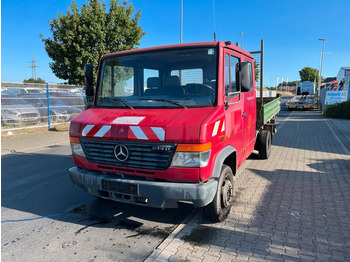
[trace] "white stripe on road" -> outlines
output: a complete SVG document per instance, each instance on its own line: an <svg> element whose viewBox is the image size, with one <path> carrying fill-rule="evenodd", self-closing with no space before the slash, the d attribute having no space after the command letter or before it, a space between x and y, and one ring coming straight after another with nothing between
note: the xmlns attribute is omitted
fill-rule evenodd
<svg viewBox="0 0 350 262"><path fill-rule="evenodd" d="M165 137L165 132L163 128L159 127L151 127L152 130L157 136L160 141L164 141Z"/></svg>
<svg viewBox="0 0 350 262"><path fill-rule="evenodd" d="M130 126L130 128L136 137L138 139L145 140L149 140L145 134L139 126Z"/></svg>
<svg viewBox="0 0 350 262"><path fill-rule="evenodd" d="M82 132L82 136L86 136L91 130L95 125L86 125Z"/></svg>
<svg viewBox="0 0 350 262"><path fill-rule="evenodd" d="M104 126L93 136L98 137L103 137L111 128L111 126L106 125Z"/></svg>

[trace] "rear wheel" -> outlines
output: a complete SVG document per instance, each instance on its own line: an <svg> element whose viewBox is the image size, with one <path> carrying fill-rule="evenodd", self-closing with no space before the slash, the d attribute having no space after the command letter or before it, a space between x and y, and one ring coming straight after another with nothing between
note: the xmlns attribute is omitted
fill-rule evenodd
<svg viewBox="0 0 350 262"><path fill-rule="evenodd" d="M271 151L271 147L272 141L271 133L267 130L263 130L260 132L259 139L259 157L262 159L268 159L270 155Z"/></svg>
<svg viewBox="0 0 350 262"><path fill-rule="evenodd" d="M212 202L204 207L205 215L211 220L215 222L220 222L226 219L230 212L233 202L234 186L232 169L228 165L223 165L221 171L220 177L216 194Z"/></svg>

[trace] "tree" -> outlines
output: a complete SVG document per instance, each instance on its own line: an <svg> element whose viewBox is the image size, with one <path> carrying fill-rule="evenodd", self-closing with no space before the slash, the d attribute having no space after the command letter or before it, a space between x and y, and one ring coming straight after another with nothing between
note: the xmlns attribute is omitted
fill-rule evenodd
<svg viewBox="0 0 350 262"><path fill-rule="evenodd" d="M299 71L300 78L302 82L307 81L313 82L315 81L317 86L318 82L318 80L319 70L309 67L304 67L303 69Z"/></svg>
<svg viewBox="0 0 350 262"><path fill-rule="evenodd" d="M108 12L105 2L101 3L97 0L91 0L82 6L80 11L73 0L71 4L71 10L67 7L67 15L58 14L58 18L49 21L52 38L44 38L41 34L40 36L45 45L45 49L49 57L54 61L50 63L50 68L58 78L68 80L68 84L84 84L84 65L88 63L93 65L95 78L97 70L99 58L104 54L136 48L140 44L139 41L145 34L142 29L138 24L141 14L140 10L135 13L135 9L129 1L124 1L121 5L119 0L110 0L110 7Z"/></svg>
<svg viewBox="0 0 350 262"><path fill-rule="evenodd" d="M44 80L40 78L35 78L37 79L31 78L27 79L26 79L22 82L25 83L35 83L44 84L46 83L45 80Z"/></svg>
<svg viewBox="0 0 350 262"><path fill-rule="evenodd" d="M257 61L254 60L254 64L255 76L255 81L259 81L258 80L260 76L260 72L259 67L260 66Z"/></svg>

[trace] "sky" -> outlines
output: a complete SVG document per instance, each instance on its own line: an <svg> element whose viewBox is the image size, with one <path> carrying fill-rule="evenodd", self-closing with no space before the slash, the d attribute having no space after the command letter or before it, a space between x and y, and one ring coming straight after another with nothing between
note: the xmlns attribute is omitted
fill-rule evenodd
<svg viewBox="0 0 350 262"><path fill-rule="evenodd" d="M224 41L241 42L240 32L243 32L243 48L248 51L255 51L260 49L260 40L264 38L264 86L274 86L283 79L288 81L299 80L299 71L306 66L319 69L323 42L319 38L325 39L325 48L322 77L335 77L342 66L350 66L350 0L344 0L214 0L183 0L183 43L213 41L214 29L214 16L213 3L215 3L215 27L217 40ZM68 8L71 4L71 0L36 0L32 1L22 0L1 0L1 81L10 82L19 82L32 77L32 55L34 55L37 67L35 75L50 83L61 83L66 81L56 78L48 64L53 61L47 55L39 35L42 34L45 38L52 37L48 20L58 17L57 13L66 14ZM180 12L181 0L131 0L136 10L141 10L141 17L139 24L147 34L140 41L139 48L180 43ZM75 0L79 8L89 0Z"/></svg>

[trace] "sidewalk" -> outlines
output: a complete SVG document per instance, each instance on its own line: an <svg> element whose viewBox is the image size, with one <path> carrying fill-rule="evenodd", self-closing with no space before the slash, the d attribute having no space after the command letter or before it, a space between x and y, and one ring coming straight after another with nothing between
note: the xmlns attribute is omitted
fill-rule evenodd
<svg viewBox="0 0 350 262"><path fill-rule="evenodd" d="M65 144L69 144L69 135L68 131L43 131L39 132L27 133L8 135L6 131L3 131L1 139L1 155L11 154L17 152L29 152L38 150L43 149L46 147Z"/></svg>
<svg viewBox="0 0 350 262"><path fill-rule="evenodd" d="M329 118L328 121L331 125L331 126L337 134L341 140L350 152L350 120L344 119Z"/></svg>
<svg viewBox="0 0 350 262"><path fill-rule="evenodd" d="M327 121L317 112L303 112L297 111L292 113L282 125L275 137L271 156L268 160L248 159L239 170L235 182L235 195L236 201L228 219L221 223L213 224L204 217L201 210L190 222L183 225L161 244L146 261L226 261L350 261L350 157L346 152L346 148L335 135ZM341 122L344 126L350 125L350 121L331 121L331 125Z"/></svg>

